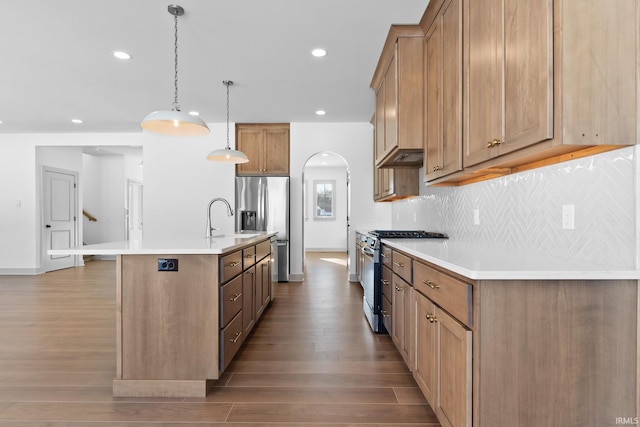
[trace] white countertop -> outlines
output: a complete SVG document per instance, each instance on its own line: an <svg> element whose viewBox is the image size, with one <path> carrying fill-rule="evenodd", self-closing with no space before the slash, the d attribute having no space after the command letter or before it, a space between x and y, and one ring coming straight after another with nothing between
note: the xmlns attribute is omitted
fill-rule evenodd
<svg viewBox="0 0 640 427"><path fill-rule="evenodd" d="M599 265L582 261L537 254L520 253L502 248L489 247L451 239L382 239L382 243L411 255L473 280L630 280L640 279L640 269L626 268Z"/></svg>
<svg viewBox="0 0 640 427"><path fill-rule="evenodd" d="M133 255L156 254L222 254L250 244L259 242L277 234L276 232L255 232L250 234L230 234L208 238L196 238L180 240L134 240L88 245L66 249L49 250L48 255Z"/></svg>

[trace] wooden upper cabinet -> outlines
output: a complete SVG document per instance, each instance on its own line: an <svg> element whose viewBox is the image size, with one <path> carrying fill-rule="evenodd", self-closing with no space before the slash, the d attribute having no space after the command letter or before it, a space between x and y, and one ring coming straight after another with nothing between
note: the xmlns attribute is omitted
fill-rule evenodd
<svg viewBox="0 0 640 427"><path fill-rule="evenodd" d="M424 55L425 65L425 111L426 117L425 132L424 179L428 181L462 170L462 0L446 0L425 35Z"/></svg>
<svg viewBox="0 0 640 427"><path fill-rule="evenodd" d="M423 55L422 40L424 33L419 25L393 25L390 30L371 83L372 87L376 93L376 125L377 131L375 164L379 167L409 167L418 168L422 166L424 115L424 98Z"/></svg>
<svg viewBox="0 0 640 427"><path fill-rule="evenodd" d="M236 124L236 145L240 151L244 152L249 159L249 162L236 165L236 175L289 175L289 124Z"/></svg>
<svg viewBox="0 0 640 427"><path fill-rule="evenodd" d="M471 166L486 160L553 137L552 115L553 109L553 2L548 0L537 0L525 2L494 0L468 1L469 24L468 49L469 64L467 69L469 86L468 96L469 108L468 136L465 153L465 166Z"/></svg>

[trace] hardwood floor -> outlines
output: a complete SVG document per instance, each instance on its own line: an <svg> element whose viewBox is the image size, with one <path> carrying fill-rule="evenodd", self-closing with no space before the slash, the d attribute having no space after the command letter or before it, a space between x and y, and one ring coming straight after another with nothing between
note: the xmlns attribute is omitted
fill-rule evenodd
<svg viewBox="0 0 640 427"><path fill-rule="evenodd" d="M271 426L296 427L360 427L385 426L440 427L432 410L424 399L388 335L376 335L371 332L362 313L362 289L358 283L348 283L344 253L309 253L306 262L305 283L275 283L275 299L221 379L216 382L206 398L114 398L111 394L111 382L115 375L115 263L110 261L91 261L84 267L53 272L37 276L0 276L0 427L62 427L97 426L129 427L160 426L209 427L224 426L247 427Z"/></svg>

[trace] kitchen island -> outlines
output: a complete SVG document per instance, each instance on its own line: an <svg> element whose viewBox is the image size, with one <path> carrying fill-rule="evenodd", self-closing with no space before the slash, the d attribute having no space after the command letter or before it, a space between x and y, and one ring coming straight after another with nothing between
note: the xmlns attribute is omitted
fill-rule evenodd
<svg viewBox="0 0 640 427"><path fill-rule="evenodd" d="M270 301L272 293L271 264L271 238L277 233L269 232L257 232L253 234L234 234L176 241L129 241L90 245L69 249L51 250L49 254L88 255L116 255L116 377L113 382L113 396L205 397L212 381L218 379Z"/></svg>
<svg viewBox="0 0 640 427"><path fill-rule="evenodd" d="M390 333L421 389L443 425L480 427L587 426L595 427L637 423L640 412L640 296L638 284L640 273L637 269L606 266L538 254L520 253L453 240L407 239L383 239L383 297L383 311L390 320Z"/></svg>

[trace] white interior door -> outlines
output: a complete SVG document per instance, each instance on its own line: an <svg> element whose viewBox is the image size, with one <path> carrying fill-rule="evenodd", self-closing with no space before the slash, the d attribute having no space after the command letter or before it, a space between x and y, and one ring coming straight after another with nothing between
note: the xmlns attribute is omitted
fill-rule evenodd
<svg viewBox="0 0 640 427"><path fill-rule="evenodd" d="M52 256L47 254L47 249L65 249L77 245L76 240L76 197L76 173L43 168L43 191L42 240L44 248L43 261L43 267L45 272L72 267L76 265L76 257L67 255Z"/></svg>
<svg viewBox="0 0 640 427"><path fill-rule="evenodd" d="M127 200L126 213L126 240L142 240L143 233L142 235L143 224L142 220L143 192L143 184L140 182L132 180L128 180Z"/></svg>

